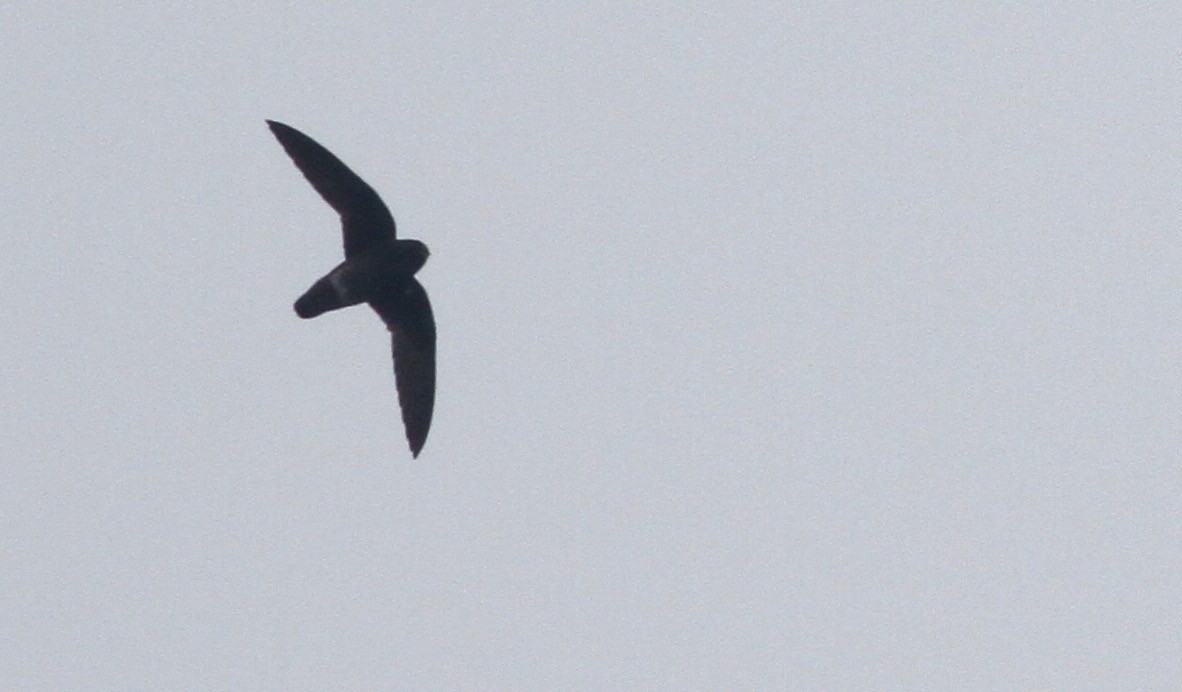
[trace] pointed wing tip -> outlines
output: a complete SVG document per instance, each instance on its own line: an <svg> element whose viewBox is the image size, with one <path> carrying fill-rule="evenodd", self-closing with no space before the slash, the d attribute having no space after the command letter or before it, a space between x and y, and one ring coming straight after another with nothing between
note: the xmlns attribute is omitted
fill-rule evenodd
<svg viewBox="0 0 1182 692"><path fill-rule="evenodd" d="M268 119L264 121L267 123L268 127L277 138L282 138L283 135L293 132L296 130L290 126L278 121Z"/></svg>
<svg viewBox="0 0 1182 692"><path fill-rule="evenodd" d="M428 421L425 427L420 425L411 425L404 420L406 438L413 458L417 459L425 445L428 434L430 422Z"/></svg>

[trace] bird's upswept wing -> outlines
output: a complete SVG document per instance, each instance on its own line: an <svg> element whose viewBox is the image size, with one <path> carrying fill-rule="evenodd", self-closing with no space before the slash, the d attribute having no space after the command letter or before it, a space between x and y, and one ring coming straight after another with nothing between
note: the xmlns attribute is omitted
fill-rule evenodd
<svg viewBox="0 0 1182 692"><path fill-rule="evenodd" d="M368 302L385 323L392 334L392 345L396 383L406 435L413 455L417 457L426 439L432 419L435 393L436 359L436 332L433 314L425 289L418 281L411 277Z"/></svg>
<svg viewBox="0 0 1182 692"><path fill-rule="evenodd" d="M395 224L391 213L375 191L333 154L305 134L285 124L268 120L268 126L299 169L324 200L340 214L342 220L345 257L349 257L379 242L387 242L395 238Z"/></svg>

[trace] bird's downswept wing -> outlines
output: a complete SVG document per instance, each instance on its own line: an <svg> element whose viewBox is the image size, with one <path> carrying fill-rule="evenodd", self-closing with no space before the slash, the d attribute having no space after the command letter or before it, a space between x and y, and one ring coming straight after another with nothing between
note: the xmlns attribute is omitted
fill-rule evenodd
<svg viewBox="0 0 1182 692"><path fill-rule="evenodd" d="M368 302L386 324L392 335L392 347L397 390L407 439L413 455L417 457L424 444L431 424L435 394L436 362L436 332L433 314L425 289L417 280L412 277L399 283L389 291L373 299Z"/></svg>
<svg viewBox="0 0 1182 692"><path fill-rule="evenodd" d="M292 127L275 121L267 120L268 126L295 164L325 201L340 214L342 221L345 254L347 258L379 242L393 240L395 236L395 225L392 215L377 193L339 159L311 138Z"/></svg>

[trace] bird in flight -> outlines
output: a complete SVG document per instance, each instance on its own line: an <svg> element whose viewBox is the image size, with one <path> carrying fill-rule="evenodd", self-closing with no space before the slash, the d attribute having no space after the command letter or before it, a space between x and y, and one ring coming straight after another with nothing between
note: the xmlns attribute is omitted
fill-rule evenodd
<svg viewBox="0 0 1182 692"><path fill-rule="evenodd" d="M430 256L427 246L418 240L396 238L394 218L376 192L332 153L306 135L285 124L268 120L267 124L291 159L318 193L342 218L345 260L309 288L293 305L297 316L310 319L326 312L366 302L376 311L391 333L395 378L406 435L413 456L417 458L425 442L432 419L435 390L436 360L436 328L426 289L413 277Z"/></svg>

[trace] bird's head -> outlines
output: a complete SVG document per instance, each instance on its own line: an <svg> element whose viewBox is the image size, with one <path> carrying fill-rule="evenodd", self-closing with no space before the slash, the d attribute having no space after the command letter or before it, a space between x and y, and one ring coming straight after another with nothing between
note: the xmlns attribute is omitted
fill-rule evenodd
<svg viewBox="0 0 1182 692"><path fill-rule="evenodd" d="M403 267L406 272L413 274L417 272L426 262L430 254L429 250L425 244L418 240L410 239L396 240L398 245L399 253L405 263Z"/></svg>

